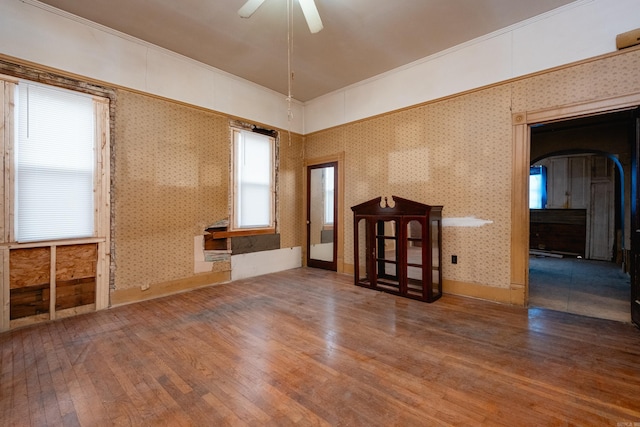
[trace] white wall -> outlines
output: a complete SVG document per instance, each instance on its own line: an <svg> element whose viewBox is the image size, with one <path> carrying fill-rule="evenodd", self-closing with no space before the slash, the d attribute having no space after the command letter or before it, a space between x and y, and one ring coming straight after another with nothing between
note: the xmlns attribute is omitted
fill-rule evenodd
<svg viewBox="0 0 640 427"><path fill-rule="evenodd" d="M294 119L290 124L287 118L287 104L285 96L230 74L94 23L66 13L33 0L0 0L0 53L23 60L108 83L183 102L280 128L302 133L303 107L300 102L293 105Z"/></svg>
<svg viewBox="0 0 640 427"><path fill-rule="evenodd" d="M231 255L231 279L233 281L300 267L302 266L302 256L301 247L292 247L266 251L235 255Z"/></svg>
<svg viewBox="0 0 640 427"><path fill-rule="evenodd" d="M468 90L611 52L616 50L615 39L617 34L640 27L640 0L580 0L566 6L458 46L310 101L305 104L304 133L309 133L462 92Z"/></svg>

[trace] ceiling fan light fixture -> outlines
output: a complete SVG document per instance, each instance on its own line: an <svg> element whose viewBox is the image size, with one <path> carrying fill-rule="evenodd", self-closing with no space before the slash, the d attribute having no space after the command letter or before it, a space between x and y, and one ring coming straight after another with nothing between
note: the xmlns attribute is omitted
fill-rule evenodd
<svg viewBox="0 0 640 427"><path fill-rule="evenodd" d="M323 25L317 8L315 4L314 0L298 0L309 29L311 33L317 33L323 29ZM243 18L250 18L264 2L266 0L247 0L246 2L238 11L239 16Z"/></svg>
<svg viewBox="0 0 640 427"><path fill-rule="evenodd" d="M311 33L317 33L323 29L323 25L317 8L315 4L314 0L298 0Z"/></svg>
<svg viewBox="0 0 640 427"><path fill-rule="evenodd" d="M265 0L248 0L238 11L239 16L243 18L247 18L251 17L256 10L260 7Z"/></svg>

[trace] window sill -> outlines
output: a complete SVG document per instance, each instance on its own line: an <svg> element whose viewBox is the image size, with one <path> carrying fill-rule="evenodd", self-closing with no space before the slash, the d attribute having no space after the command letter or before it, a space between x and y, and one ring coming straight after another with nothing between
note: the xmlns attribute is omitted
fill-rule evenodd
<svg viewBox="0 0 640 427"><path fill-rule="evenodd" d="M48 240L29 242L14 242L0 243L0 247L6 247L10 249L20 249L44 247L57 246L77 245L106 242L106 237L88 237L86 238L63 239L59 240Z"/></svg>
<svg viewBox="0 0 640 427"><path fill-rule="evenodd" d="M215 232L211 233L214 239L221 238L227 238L243 236L263 235L268 234L275 234L276 232L275 227L271 228L255 229L240 229L225 231Z"/></svg>

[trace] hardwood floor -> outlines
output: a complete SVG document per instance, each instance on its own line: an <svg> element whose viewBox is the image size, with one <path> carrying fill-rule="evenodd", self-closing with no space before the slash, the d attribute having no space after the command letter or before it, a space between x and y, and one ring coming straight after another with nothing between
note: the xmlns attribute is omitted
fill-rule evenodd
<svg viewBox="0 0 640 427"><path fill-rule="evenodd" d="M628 324L536 309L529 310L447 295L431 305L353 286L352 277L315 269L296 269L57 321L0 334L0 425L35 425L166 425L170 426L267 425L421 426L442 425L484 426L613 425L640 421L640 330Z"/></svg>

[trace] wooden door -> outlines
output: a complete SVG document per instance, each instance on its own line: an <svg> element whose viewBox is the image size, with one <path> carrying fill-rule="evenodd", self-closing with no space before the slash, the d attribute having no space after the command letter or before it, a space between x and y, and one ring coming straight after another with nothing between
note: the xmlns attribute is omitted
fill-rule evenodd
<svg viewBox="0 0 640 427"><path fill-rule="evenodd" d="M322 164L307 166L307 266L337 271L337 231L338 221L337 202L338 162L331 162Z"/></svg>
<svg viewBox="0 0 640 427"><path fill-rule="evenodd" d="M548 188L549 188L547 204L547 208L552 209L565 209L569 207L568 192L569 163L567 157L556 157L551 158L547 168L548 172Z"/></svg>
<svg viewBox="0 0 640 427"><path fill-rule="evenodd" d="M631 313L632 320L636 325L640 326L640 190L639 186L640 182L640 108L635 109L635 118L633 126L630 130L630 134L633 141L632 146L633 150L632 165L631 194L631 224L632 228L631 237L630 264L631 293L630 291Z"/></svg>
<svg viewBox="0 0 640 427"><path fill-rule="evenodd" d="M613 257L614 233L614 208L613 201L614 197L613 192L614 190L612 181L594 181L591 185L591 204L589 212L589 221L587 225L589 227L588 240L588 259L607 261L611 261Z"/></svg>

